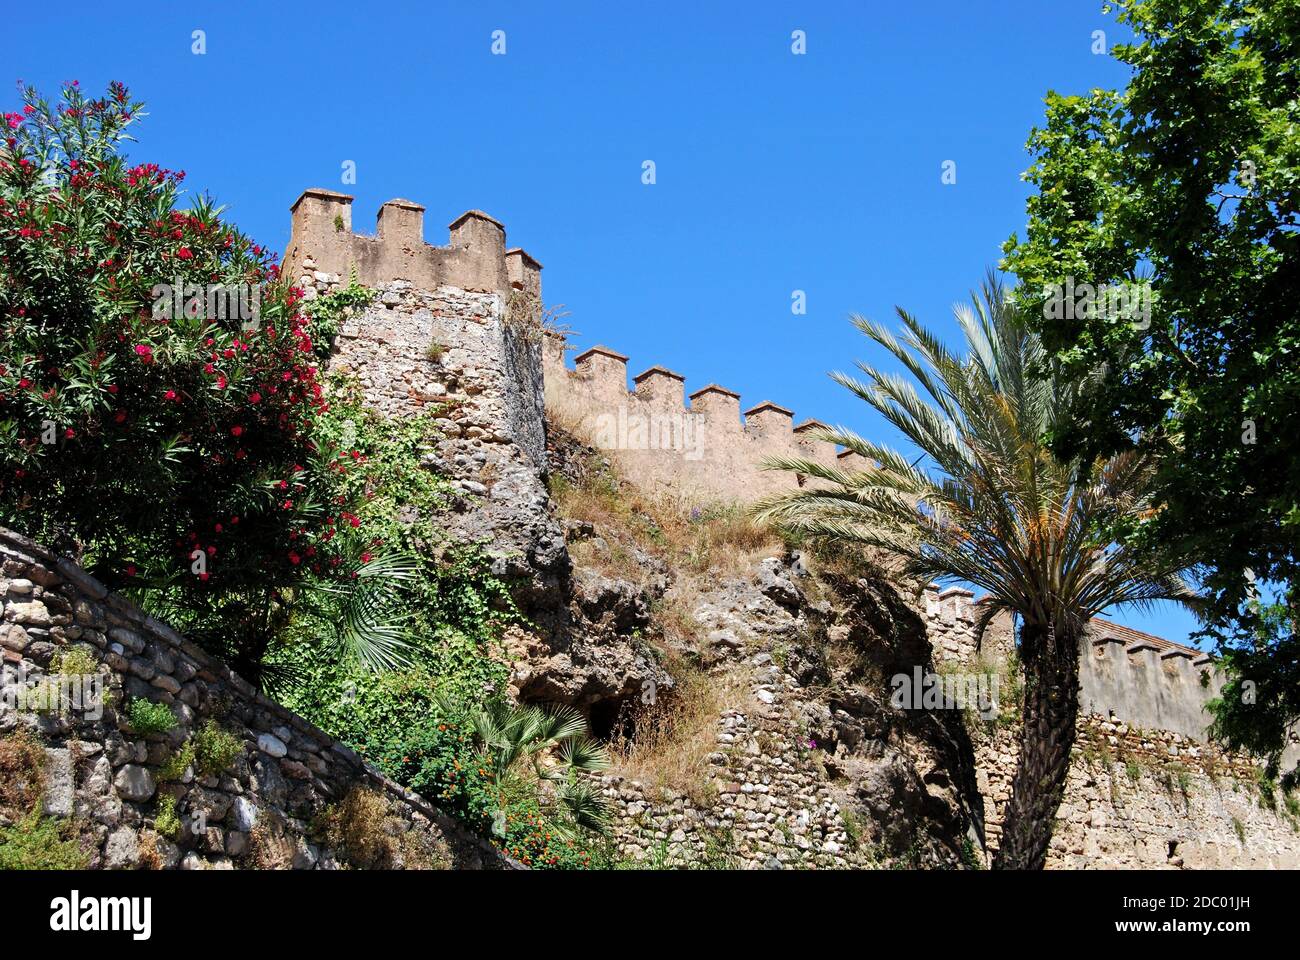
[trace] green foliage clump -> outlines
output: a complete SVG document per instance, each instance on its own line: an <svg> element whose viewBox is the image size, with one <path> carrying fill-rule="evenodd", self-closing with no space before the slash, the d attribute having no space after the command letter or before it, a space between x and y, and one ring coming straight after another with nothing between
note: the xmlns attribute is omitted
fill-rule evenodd
<svg viewBox="0 0 1300 960"><path fill-rule="evenodd" d="M158 801L158 807L155 816L155 829L158 834L173 839L179 835L181 826L180 820L177 810L177 802L176 797L170 794L161 794Z"/></svg>
<svg viewBox="0 0 1300 960"><path fill-rule="evenodd" d="M90 859L79 842L72 822L62 818L41 816L38 809L34 808L27 816L10 826L0 829L0 870L86 870Z"/></svg>
<svg viewBox="0 0 1300 960"><path fill-rule="evenodd" d="M499 846L507 854L532 867L546 869L588 869L600 859L600 845L588 835L571 836L555 823L552 812L543 809L533 785L520 782L493 783L488 760L477 750L473 733L465 719L429 716L407 730L394 732L373 742L369 756L385 773L451 814Z"/></svg>
<svg viewBox="0 0 1300 960"><path fill-rule="evenodd" d="M60 648L51 659L49 673L68 676L87 676L98 672L99 661L86 647L78 645Z"/></svg>
<svg viewBox="0 0 1300 960"><path fill-rule="evenodd" d="M171 708L166 704L137 697L131 700L127 707L127 716L132 730L140 736L160 735L166 733L176 726L177 720Z"/></svg>
<svg viewBox="0 0 1300 960"><path fill-rule="evenodd" d="M273 669L288 678L281 693L283 703L362 752L377 732L410 727L434 711L434 690L473 703L488 691L504 689L509 672L500 641L506 625L519 621L506 583L491 573L489 559L474 549L446 544L436 517L452 502L449 482L422 462L436 429L429 417L384 422L363 410L359 399L342 384L329 419L327 435L343 449L351 449L366 466L365 477L348 478L367 494L358 510L359 520L376 541L412 557L411 575L403 584L401 600L406 612L402 627L410 639L402 664L380 673L339 655L308 624L294 625L292 641L273 657Z"/></svg>
<svg viewBox="0 0 1300 960"><path fill-rule="evenodd" d="M190 740L185 742L181 747L170 754L158 770L158 780L165 782L179 781L184 778L186 770L196 763L196 752L194 742Z"/></svg>
<svg viewBox="0 0 1300 960"><path fill-rule="evenodd" d="M228 769L243 750L242 740L220 726L215 720L208 719L193 736L193 744L195 769L201 775L217 775Z"/></svg>

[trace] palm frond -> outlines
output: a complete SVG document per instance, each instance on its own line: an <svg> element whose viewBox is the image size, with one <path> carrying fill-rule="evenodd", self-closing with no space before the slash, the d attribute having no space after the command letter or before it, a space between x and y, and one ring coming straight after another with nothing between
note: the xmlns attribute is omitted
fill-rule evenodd
<svg viewBox="0 0 1300 960"><path fill-rule="evenodd" d="M1179 577L1178 563L1138 555L1121 544L1099 543L1103 522L1141 516L1149 507L1151 464L1131 452L1102 463L1059 462L1042 440L1063 415L1079 384L1062 381L1044 361L1045 351L996 276L990 275L970 302L954 309L968 349L960 358L910 314L900 309L901 337L864 318L853 316L853 325L900 361L913 380L860 363L861 378L834 372L831 377L878 412L914 444L929 462L923 469L916 457L864 439L844 427L817 431L817 437L867 458L869 468L851 470L794 457L768 457L764 468L799 473L806 482L800 489L763 498L753 508L758 517L788 531L885 550L904 561L908 572L926 581L967 583L985 589L990 597L975 626L979 637L998 613L1010 613L1025 623L1076 628L1110 606L1172 599L1194 605L1198 598Z"/></svg>

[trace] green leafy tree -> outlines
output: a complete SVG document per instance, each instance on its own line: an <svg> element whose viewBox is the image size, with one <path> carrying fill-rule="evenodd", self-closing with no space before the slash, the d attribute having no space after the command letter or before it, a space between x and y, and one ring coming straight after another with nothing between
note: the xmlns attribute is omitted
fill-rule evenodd
<svg viewBox="0 0 1300 960"><path fill-rule="evenodd" d="M898 310L905 331L901 339L870 320L854 316L855 326L899 360L922 391L906 378L859 363L866 380L838 373L832 377L884 416L925 455L921 459L864 439L842 427L818 435L868 459L873 466L857 472L798 458L773 458L765 465L805 476L803 488L768 498L756 507L760 516L795 534L884 550L923 581L973 584L989 594L975 626L980 639L993 617L1008 613L1017 621L1019 657L1025 674L1020 752L995 868L1039 869L1044 865L1068 770L1078 708L1079 660L1085 628L1092 617L1117 604L1144 604L1161 598L1193 599L1175 570L1150 565L1132 549L1097 538L1096 520L1145 511L1151 465L1142 454L1130 451L1099 461L1059 461L1041 442L1068 412L1078 383L1066 377L1033 375L1044 366L1044 348L992 278L970 305L955 311L966 340L967 356L957 356L907 312Z"/></svg>
<svg viewBox="0 0 1300 960"><path fill-rule="evenodd" d="M1053 359L1069 376L1089 383L1051 434L1052 447L1064 457L1097 457L1136 449L1156 464L1150 513L1115 519L1113 536L1152 554L1169 553L1191 566L1208 596L1206 634L1250 655L1226 659L1230 670L1249 663L1256 681L1270 665L1276 677L1294 677L1300 668L1295 644L1271 630L1296 619L1295 579L1300 543L1300 446L1294 442L1292 421L1300 408L1300 236L1300 5L1292 0L1122 0L1117 9L1136 39L1113 49L1114 56L1134 69L1124 92L1096 90L1082 96L1048 95L1045 123L1030 134L1028 228L1006 244L1006 264L1021 280L1019 291ZM1280 723L1297 715L1293 693L1284 704L1223 698L1224 730L1259 723L1258 742L1277 741ZM1290 612L1279 620L1249 599L1255 583L1277 595ZM1128 293L1127 302L1088 303L1082 286Z"/></svg>
<svg viewBox="0 0 1300 960"><path fill-rule="evenodd" d="M408 578L409 562L375 553L356 514L358 451L339 448L323 429L330 407L320 376L330 329L300 309L301 292L280 281L272 255L221 218L221 209L204 197L180 206L181 173L126 160L121 151L143 107L115 82L101 99L88 97L72 82L53 105L26 87L21 111L5 115L0 164L0 521L73 554L103 580L167 619L255 682L261 681L268 651L292 621L310 616L337 641L337 652L378 668L401 660L403 639L394 594Z"/></svg>
<svg viewBox="0 0 1300 960"><path fill-rule="evenodd" d="M1283 770L1284 757L1291 746L1290 734L1300 720L1300 636L1296 636L1296 609L1283 603L1261 603L1254 600L1251 604L1255 634L1226 648L1222 653L1227 680L1219 696L1210 705L1214 715L1211 731L1216 738L1233 748L1247 751L1265 760L1265 772L1269 779L1280 779L1288 790L1300 784L1300 769Z"/></svg>

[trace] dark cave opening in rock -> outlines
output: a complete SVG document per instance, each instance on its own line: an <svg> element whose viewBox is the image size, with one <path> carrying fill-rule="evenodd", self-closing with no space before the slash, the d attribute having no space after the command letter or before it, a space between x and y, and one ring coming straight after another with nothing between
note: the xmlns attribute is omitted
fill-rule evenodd
<svg viewBox="0 0 1300 960"><path fill-rule="evenodd" d="M590 733L593 738L601 742L630 741L635 736L636 722L635 701L630 699L612 699L592 703L588 709L588 720Z"/></svg>

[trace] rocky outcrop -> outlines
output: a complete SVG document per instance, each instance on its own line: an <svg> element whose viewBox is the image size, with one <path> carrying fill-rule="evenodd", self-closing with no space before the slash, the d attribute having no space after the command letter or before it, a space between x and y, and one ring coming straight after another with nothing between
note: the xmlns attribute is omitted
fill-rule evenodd
<svg viewBox="0 0 1300 960"><path fill-rule="evenodd" d="M510 296L443 287L427 292L399 279L379 286L371 304L349 317L338 334L330 369L356 378L367 406L386 418L432 415L425 465L450 479L458 494L436 520L448 544L478 546L493 558L493 571L507 582L530 628L511 632L511 650L517 661L513 690L524 700L561 702L613 717L648 679L670 688L672 680L654 664L638 634L648 625L647 608L654 596L629 583L587 575L574 576L563 527L553 515L547 489L539 346L526 325L509 317ZM313 298L340 289L342 276L315 271L303 277Z"/></svg>
<svg viewBox="0 0 1300 960"><path fill-rule="evenodd" d="M920 713L895 710L881 699L871 668L830 666L825 656L830 631L869 650L890 649L878 622L863 616L864 606L878 613L875 598L850 596L860 585L843 583L828 599L810 601L800 583L809 577L799 556L764 558L749 578L729 580L703 595L694 612L702 643L696 653L715 675L740 673L747 678L745 706L719 715L707 786L693 798L622 778L610 778L605 790L620 812L616 834L627 857L654 862L714 861L717 866L778 867L861 867L900 863L919 867L960 864L967 837L980 838L981 807L973 776L974 756L964 730ZM903 601L897 600L896 614L920 628L921 643L912 652L928 659L923 626ZM905 624L890 622L889 631L904 632ZM953 767L967 771L960 779L947 772Z"/></svg>

